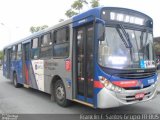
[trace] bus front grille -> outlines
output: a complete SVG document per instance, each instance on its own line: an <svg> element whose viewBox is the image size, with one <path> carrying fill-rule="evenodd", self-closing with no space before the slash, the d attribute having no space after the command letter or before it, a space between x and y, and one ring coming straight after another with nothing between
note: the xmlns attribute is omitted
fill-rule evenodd
<svg viewBox="0 0 160 120"><path fill-rule="evenodd" d="M127 90L138 90L143 89L140 87L128 87L123 89ZM143 86L143 88L145 88L152 86L150 85L146 86Z"/></svg>
<svg viewBox="0 0 160 120"><path fill-rule="evenodd" d="M115 74L113 75L121 78L130 79L137 79L144 78L153 77L155 74L155 72L144 72L140 73L123 73Z"/></svg>

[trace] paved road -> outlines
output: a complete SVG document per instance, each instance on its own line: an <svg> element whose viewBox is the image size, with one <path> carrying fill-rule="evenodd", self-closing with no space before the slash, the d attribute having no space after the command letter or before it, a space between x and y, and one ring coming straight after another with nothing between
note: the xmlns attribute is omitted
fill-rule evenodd
<svg viewBox="0 0 160 120"><path fill-rule="evenodd" d="M84 114L91 113L97 113L95 114L101 113L110 114L108 113L114 114L119 113L117 114L124 113L135 113L133 114L140 113L160 113L160 94L153 100L145 103L135 104L136 105L125 106L117 108L105 109L95 109L76 103L75 103L71 106L68 108L63 108L59 106L55 103L50 101L50 95L38 91L33 89L21 88L14 88L12 82L2 77L2 73L0 70L0 113L6 113L31 114L29 113L36 114L81 114L86 113Z"/></svg>

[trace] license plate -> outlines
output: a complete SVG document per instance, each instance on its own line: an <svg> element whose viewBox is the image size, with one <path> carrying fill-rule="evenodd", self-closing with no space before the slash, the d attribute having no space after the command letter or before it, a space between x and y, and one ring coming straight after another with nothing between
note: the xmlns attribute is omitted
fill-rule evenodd
<svg viewBox="0 0 160 120"><path fill-rule="evenodd" d="M143 99L144 97L144 93L139 93L135 95L135 99Z"/></svg>

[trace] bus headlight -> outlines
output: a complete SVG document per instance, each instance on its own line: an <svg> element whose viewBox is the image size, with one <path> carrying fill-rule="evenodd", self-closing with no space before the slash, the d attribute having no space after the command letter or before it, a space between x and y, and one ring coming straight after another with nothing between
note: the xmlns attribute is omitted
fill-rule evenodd
<svg viewBox="0 0 160 120"><path fill-rule="evenodd" d="M103 76L99 76L99 79L102 84L103 84L106 89L116 92L120 92L124 91L124 89L113 84L108 80L104 77Z"/></svg>

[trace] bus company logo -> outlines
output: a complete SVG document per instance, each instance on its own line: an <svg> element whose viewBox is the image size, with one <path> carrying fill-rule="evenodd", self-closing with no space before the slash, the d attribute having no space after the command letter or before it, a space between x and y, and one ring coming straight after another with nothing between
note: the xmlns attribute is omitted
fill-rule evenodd
<svg viewBox="0 0 160 120"><path fill-rule="evenodd" d="M137 72L140 72L138 73L143 72L144 72L144 70L137 70Z"/></svg>
<svg viewBox="0 0 160 120"><path fill-rule="evenodd" d="M81 19L78 23L80 24L83 23L87 21L88 20L84 19L82 21Z"/></svg>
<svg viewBox="0 0 160 120"><path fill-rule="evenodd" d="M43 69L42 65L35 64L35 70L42 69Z"/></svg>
<svg viewBox="0 0 160 120"><path fill-rule="evenodd" d="M36 64L43 64L43 61L38 60L38 61L33 62Z"/></svg>

